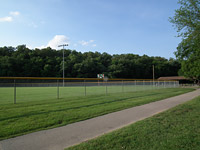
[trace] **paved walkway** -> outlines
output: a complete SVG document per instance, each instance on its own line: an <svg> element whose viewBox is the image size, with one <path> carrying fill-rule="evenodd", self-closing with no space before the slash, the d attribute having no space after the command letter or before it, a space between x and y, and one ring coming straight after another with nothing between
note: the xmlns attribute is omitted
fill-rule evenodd
<svg viewBox="0 0 200 150"><path fill-rule="evenodd" d="M56 128L48 130L41 131L10 139L6 140L0 141L0 150L62 150L67 147L80 143L87 140L112 131L125 126L154 115L161 112L192 99L196 97L196 96L200 96L200 88L198 90L178 96L147 104L140 106L135 107L117 112L112 113L84 121L79 122Z"/></svg>

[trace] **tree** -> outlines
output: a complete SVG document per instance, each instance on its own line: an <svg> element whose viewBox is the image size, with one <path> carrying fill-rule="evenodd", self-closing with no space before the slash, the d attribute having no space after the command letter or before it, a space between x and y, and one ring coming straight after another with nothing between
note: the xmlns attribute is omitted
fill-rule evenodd
<svg viewBox="0 0 200 150"><path fill-rule="evenodd" d="M179 9L175 10L175 14L173 18L170 18L170 22L174 24L177 30L178 34L178 36L183 38L181 43L178 45L177 50L175 53L176 57L178 58L181 63L181 70L185 76L198 81L199 84L200 78L200 71L199 67L200 57L200 1L198 0L179 0L179 4L182 6Z"/></svg>
<svg viewBox="0 0 200 150"><path fill-rule="evenodd" d="M65 70L65 77L96 78L96 75L102 73L111 78L145 78L152 79L152 65L155 65L156 74L156 78L161 76L165 76L176 75L180 68L180 64L176 60L172 59L168 60L164 58L158 57L150 57L146 55L141 56L133 54L129 54L111 55L106 53L92 52L87 52L83 53L73 50L64 50L65 56L65 60L64 64ZM63 70L63 51L58 51L54 50L49 47L41 49L31 50L24 45L20 45L15 48L11 47L0 47L0 76L15 76L19 77L23 76L30 77L62 77Z"/></svg>

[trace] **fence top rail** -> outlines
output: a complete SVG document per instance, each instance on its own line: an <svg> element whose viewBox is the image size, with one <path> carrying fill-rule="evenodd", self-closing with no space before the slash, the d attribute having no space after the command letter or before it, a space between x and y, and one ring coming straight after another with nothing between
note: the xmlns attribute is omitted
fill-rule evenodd
<svg viewBox="0 0 200 150"><path fill-rule="evenodd" d="M0 77L1 80L64 80L62 79L67 80L83 80L81 81L85 80L87 81L90 80L104 80L106 79L100 78L69 78L53 77ZM144 79L122 79L110 78L106 80L120 81L162 81L160 80ZM176 80L166 80L168 81L178 81ZM164 81L165 81L165 80L161 80Z"/></svg>

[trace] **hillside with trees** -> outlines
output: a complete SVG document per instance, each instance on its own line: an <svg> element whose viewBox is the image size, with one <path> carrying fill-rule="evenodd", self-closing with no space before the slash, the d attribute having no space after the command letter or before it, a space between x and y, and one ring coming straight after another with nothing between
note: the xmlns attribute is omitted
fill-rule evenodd
<svg viewBox="0 0 200 150"><path fill-rule="evenodd" d="M91 52L87 52L83 53L72 50L64 50L65 56L65 77L84 78L96 78L98 74L102 73L111 78L123 78L152 79L152 66L155 65L155 78L162 76L177 76L180 68L180 64L177 60L170 58L169 60L165 58L161 57L150 57L146 55L141 56L134 54L121 54L111 55L107 53ZM0 76L3 77L62 77L63 55L63 51L61 50L57 51L49 47L42 49L37 49L37 48L33 50L28 48L24 44L16 47L0 47Z"/></svg>

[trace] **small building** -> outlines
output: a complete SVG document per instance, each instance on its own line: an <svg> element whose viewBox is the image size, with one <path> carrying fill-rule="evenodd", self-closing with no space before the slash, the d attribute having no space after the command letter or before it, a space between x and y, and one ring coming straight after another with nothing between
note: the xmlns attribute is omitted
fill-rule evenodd
<svg viewBox="0 0 200 150"><path fill-rule="evenodd" d="M174 81L179 81L179 84L187 84L191 83L189 84L193 83L193 81L189 79L184 77L185 76L170 76L168 77L160 77L156 80L165 81L171 81L176 80Z"/></svg>

